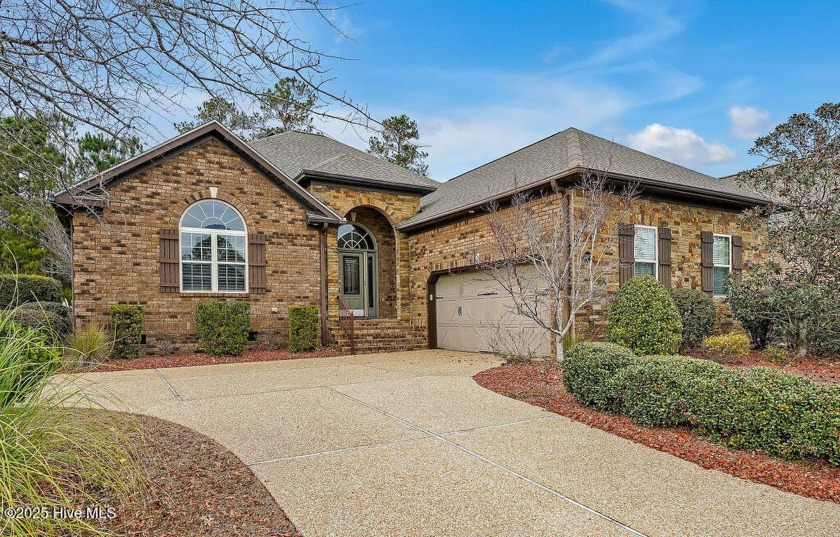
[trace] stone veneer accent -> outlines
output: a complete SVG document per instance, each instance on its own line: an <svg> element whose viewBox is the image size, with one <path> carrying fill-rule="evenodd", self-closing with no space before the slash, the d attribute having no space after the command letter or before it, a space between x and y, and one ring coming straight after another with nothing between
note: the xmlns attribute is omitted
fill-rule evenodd
<svg viewBox="0 0 840 537"><path fill-rule="evenodd" d="M758 258L759 235L755 230L744 225L738 212L706 208L674 202L640 198L632 202L632 217L628 223L672 228L672 286L700 288L700 231L709 231L743 236L744 241L744 259L745 265ZM411 254L410 262L411 298L410 318L413 325L424 330L427 326L427 283L432 272L474 266L476 253L483 260L493 256L494 248L488 213L480 211L475 216L409 235ZM579 339L600 339L606 327L607 303L592 305L576 317L575 337ZM560 206L561 194L551 194L531 202L532 209L546 222L561 217ZM616 217L608 222L603 248L605 253L617 263L618 249L618 227L620 223ZM722 328L727 329L735 322L722 299L715 298L721 314ZM575 190L572 195L572 212L580 212L584 202L579 191ZM612 296L619 288L617 269L608 283L608 290ZM499 212L502 216L512 209L504 208ZM617 204L621 200L616 196L613 201Z"/></svg>
<svg viewBox="0 0 840 537"><path fill-rule="evenodd" d="M319 264L319 230L308 226L305 209L280 186L219 141L211 139L109 186L110 204L99 219L86 212L76 212L73 222L73 285L77 328L90 325L105 325L110 305L121 303L138 303L146 308L147 351L159 350L163 347L186 351L195 350L194 319L197 302L207 300L246 300L251 303L253 329L259 333L259 339L271 338L273 344L285 344L288 332L287 308L292 305L320 305ZM218 189L217 199L230 203L243 215L249 233L262 233L266 235L267 292L263 294L160 293L159 260L159 229L177 229L182 211L195 200L212 197L211 187Z"/></svg>
<svg viewBox="0 0 840 537"><path fill-rule="evenodd" d="M394 285L396 292L394 307L383 308L383 303L380 297L380 315L385 316L382 311L391 312L399 319L408 321L410 296L409 245L407 235L392 228L419 211L420 196L415 194L406 194L312 182L308 188L309 192L328 205L341 216L347 216L351 210L359 208L372 208L386 217L391 226L396 250L395 257L396 272ZM328 270L329 318L338 319L339 270L336 249L337 235L332 227L327 234ZM386 281L382 276L382 262L380 262L380 281ZM379 234L385 231L380 227Z"/></svg>

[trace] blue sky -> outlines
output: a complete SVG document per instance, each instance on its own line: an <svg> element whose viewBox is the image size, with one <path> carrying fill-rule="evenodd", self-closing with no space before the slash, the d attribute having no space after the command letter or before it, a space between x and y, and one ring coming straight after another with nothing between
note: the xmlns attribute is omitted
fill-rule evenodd
<svg viewBox="0 0 840 537"><path fill-rule="evenodd" d="M418 121L432 177L442 181L571 125L719 177L756 164L747 154L753 139L796 112L813 111L820 103L840 99L840 1L798 2L769 0L764 2L638 2L627 0L592 2L504 2L370 1L339 11L334 20L352 39L344 40L325 35L312 35L313 41L333 52L356 60L332 64L333 88L346 90L355 100L365 102L377 118L405 112ZM332 122L321 128L342 141L365 148L367 135Z"/></svg>

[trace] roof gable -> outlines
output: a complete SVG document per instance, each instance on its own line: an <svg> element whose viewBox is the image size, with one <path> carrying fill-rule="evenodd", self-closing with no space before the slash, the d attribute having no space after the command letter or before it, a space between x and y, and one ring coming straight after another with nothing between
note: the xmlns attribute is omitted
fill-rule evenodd
<svg viewBox="0 0 840 537"><path fill-rule="evenodd" d="M637 182L644 188L683 193L687 196L744 204L759 204L767 202L761 195L739 186L733 182L721 180L573 128L569 128L460 175L442 184L437 190L421 199L421 211L399 226L404 229L428 223L467 208L478 206L521 189L538 185L552 179L570 176L587 170L601 172L613 177Z"/></svg>
<svg viewBox="0 0 840 537"><path fill-rule="evenodd" d="M147 151L87 179L56 195L53 202L59 205L72 206L101 203L102 197L99 192L106 192L110 185L134 174L139 170L156 165L184 149L200 143L209 138L216 138L254 165L282 188L286 189L292 196L306 208L311 220L322 222L340 222L344 220L325 204L299 185L271 162L218 122L213 121L174 138Z"/></svg>
<svg viewBox="0 0 840 537"><path fill-rule="evenodd" d="M389 187L425 194L433 191L441 184L431 179L381 159L321 134L288 131L283 133L252 141L249 145L289 175L299 181L306 176L317 176L339 178L345 178L359 184Z"/></svg>

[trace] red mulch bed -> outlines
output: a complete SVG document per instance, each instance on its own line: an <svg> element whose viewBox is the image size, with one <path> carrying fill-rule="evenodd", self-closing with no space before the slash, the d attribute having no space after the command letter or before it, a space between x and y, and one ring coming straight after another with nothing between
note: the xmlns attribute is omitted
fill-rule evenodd
<svg viewBox="0 0 840 537"><path fill-rule="evenodd" d="M520 365L504 365L481 372L474 376L475 381L483 387L512 398L521 400L621 437L671 454L699 465L704 468L722 471L732 475L812 498L840 503L840 469L824 461L787 461L758 452L731 449L703 438L685 428L639 427L625 416L596 411L578 403L572 395L566 392L562 384L562 371L559 365L542 362Z"/></svg>
<svg viewBox="0 0 840 537"><path fill-rule="evenodd" d="M777 369L790 373L808 377L819 382L840 384L840 358L836 357L822 358L811 357L797 358L787 365L778 365L771 362L763 351L752 350L747 357L726 362L724 365L732 367L742 367L759 366ZM710 359L701 351L696 351L688 354L695 357Z"/></svg>
<svg viewBox="0 0 840 537"><path fill-rule="evenodd" d="M154 369L178 367L234 363L272 361L309 358L318 358L336 356L341 354L334 348L320 348L310 352L293 353L289 349L266 351L258 350L248 351L240 356L218 356L202 353L145 356L128 360L108 360L91 370L95 372L131 370L140 369Z"/></svg>

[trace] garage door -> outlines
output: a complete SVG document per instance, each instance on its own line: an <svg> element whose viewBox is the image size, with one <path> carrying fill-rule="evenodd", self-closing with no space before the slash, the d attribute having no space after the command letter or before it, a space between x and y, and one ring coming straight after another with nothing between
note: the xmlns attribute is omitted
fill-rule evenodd
<svg viewBox="0 0 840 537"><path fill-rule="evenodd" d="M446 349L479 352L502 352L546 356L550 354L550 333L537 325L534 321L516 313L510 296L491 275L481 272L471 272L441 276L435 285L435 300L437 327L437 346Z"/></svg>

